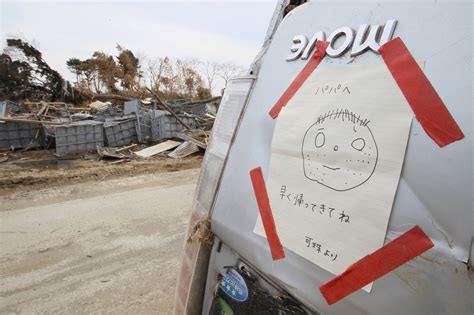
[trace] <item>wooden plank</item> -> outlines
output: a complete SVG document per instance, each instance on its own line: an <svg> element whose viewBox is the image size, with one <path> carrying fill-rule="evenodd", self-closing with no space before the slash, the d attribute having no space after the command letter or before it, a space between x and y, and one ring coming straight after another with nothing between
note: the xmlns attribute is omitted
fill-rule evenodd
<svg viewBox="0 0 474 315"><path fill-rule="evenodd" d="M136 144L133 144L117 149L116 152L120 152L125 151L134 147L138 145Z"/></svg>
<svg viewBox="0 0 474 315"><path fill-rule="evenodd" d="M182 133L178 133L176 136L181 139L187 141L194 143L196 145L201 148L205 150L207 149L207 144L204 143L186 134Z"/></svg>
<svg viewBox="0 0 474 315"><path fill-rule="evenodd" d="M180 145L182 143L181 142L170 140L166 141L158 144L144 149L139 151L135 152L136 155L140 157L149 157L174 148Z"/></svg>
<svg viewBox="0 0 474 315"><path fill-rule="evenodd" d="M42 104L58 105L64 105L67 103L61 102L48 102L42 101L39 101L35 102L23 102L23 104L28 105L33 105L40 104L44 103Z"/></svg>
<svg viewBox="0 0 474 315"><path fill-rule="evenodd" d="M74 112L81 111L91 111L91 108L83 107L73 107L69 108L69 110Z"/></svg>
<svg viewBox="0 0 474 315"><path fill-rule="evenodd" d="M64 123L48 121L30 120L26 119L19 119L4 117L0 117L0 121L12 122L23 123L37 124L44 125L62 125L66 123Z"/></svg>

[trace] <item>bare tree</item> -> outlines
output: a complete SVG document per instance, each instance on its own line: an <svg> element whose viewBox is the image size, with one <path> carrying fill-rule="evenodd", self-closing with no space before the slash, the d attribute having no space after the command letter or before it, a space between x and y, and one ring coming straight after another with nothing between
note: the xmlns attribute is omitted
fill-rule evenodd
<svg viewBox="0 0 474 315"><path fill-rule="evenodd" d="M210 61L206 61L206 62L202 64L202 72L207 85L207 88L211 91L214 89L215 85L215 80L218 75L220 68L220 64L216 62Z"/></svg>
<svg viewBox="0 0 474 315"><path fill-rule="evenodd" d="M139 71L137 77L137 87L135 88L140 88L145 85L146 85L145 70L146 63L145 62L147 58L146 54L140 51L141 52L137 52L135 55L138 59L139 63L138 65Z"/></svg>
<svg viewBox="0 0 474 315"><path fill-rule="evenodd" d="M150 89L151 89L156 92L159 92L161 83L160 79L162 78L164 70L165 62L165 58L146 58L145 65L145 76L148 80L150 85Z"/></svg>
<svg viewBox="0 0 474 315"><path fill-rule="evenodd" d="M226 86L229 79L245 72L245 69L242 67L230 62L228 62L220 64L218 72L219 77L221 77L224 81L224 87Z"/></svg>
<svg viewBox="0 0 474 315"><path fill-rule="evenodd" d="M199 68L201 68L201 62L196 59L187 59L183 60L177 60L175 64L177 72L179 77L177 81L179 86L179 90L183 92L186 97L191 98L198 94L198 89L203 87L202 78L199 73Z"/></svg>

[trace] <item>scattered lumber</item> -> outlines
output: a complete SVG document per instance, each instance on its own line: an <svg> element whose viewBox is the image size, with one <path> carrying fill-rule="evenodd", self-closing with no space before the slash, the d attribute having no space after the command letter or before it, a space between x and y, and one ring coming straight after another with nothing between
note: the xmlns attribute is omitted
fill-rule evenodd
<svg viewBox="0 0 474 315"><path fill-rule="evenodd" d="M191 127L184 122L166 103L159 98L157 94L152 91L151 89L147 88L148 91L160 102L162 107L167 110L170 114L174 116L179 123L188 130L191 130Z"/></svg>
<svg viewBox="0 0 474 315"><path fill-rule="evenodd" d="M28 119L20 119L4 117L0 117L0 121L12 122L23 123L37 124L44 125L63 125L66 124L61 122L43 121Z"/></svg>
<svg viewBox="0 0 474 315"><path fill-rule="evenodd" d="M92 100L105 100L105 101L109 100L128 101L133 100L133 98L131 98L124 96L113 94L98 94L93 97Z"/></svg>
<svg viewBox="0 0 474 315"><path fill-rule="evenodd" d="M114 152L120 152L128 150L137 146L139 144L132 144L118 149Z"/></svg>

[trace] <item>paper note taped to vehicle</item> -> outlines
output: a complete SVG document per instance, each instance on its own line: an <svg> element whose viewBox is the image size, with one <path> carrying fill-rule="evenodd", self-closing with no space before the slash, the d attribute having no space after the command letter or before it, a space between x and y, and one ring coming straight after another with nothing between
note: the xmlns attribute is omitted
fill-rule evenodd
<svg viewBox="0 0 474 315"><path fill-rule="evenodd" d="M392 206L400 175L413 113L385 64L375 65L351 65L316 69L282 111L277 119L273 140L267 188L278 234L283 245L287 248L334 274L339 274L352 264L383 245ZM254 231L259 235L266 236L259 217Z"/></svg>

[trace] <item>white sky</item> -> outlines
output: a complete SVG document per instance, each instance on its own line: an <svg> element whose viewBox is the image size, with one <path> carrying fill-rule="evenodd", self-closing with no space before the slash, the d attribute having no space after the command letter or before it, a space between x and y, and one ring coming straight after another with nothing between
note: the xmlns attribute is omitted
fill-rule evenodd
<svg viewBox="0 0 474 315"><path fill-rule="evenodd" d="M5 47L5 39L9 36L19 37L33 43L43 54L44 58L52 68L58 70L67 80L74 80L66 65L66 60L72 57L83 59L89 58L94 51L102 51L116 56L115 45L119 44L131 50L138 56L145 55L149 57L193 58L223 62L230 61L247 68L260 49L277 0L257 1L140 1L99 2L95 1L8 1L0 0L0 32L1 48Z"/></svg>

